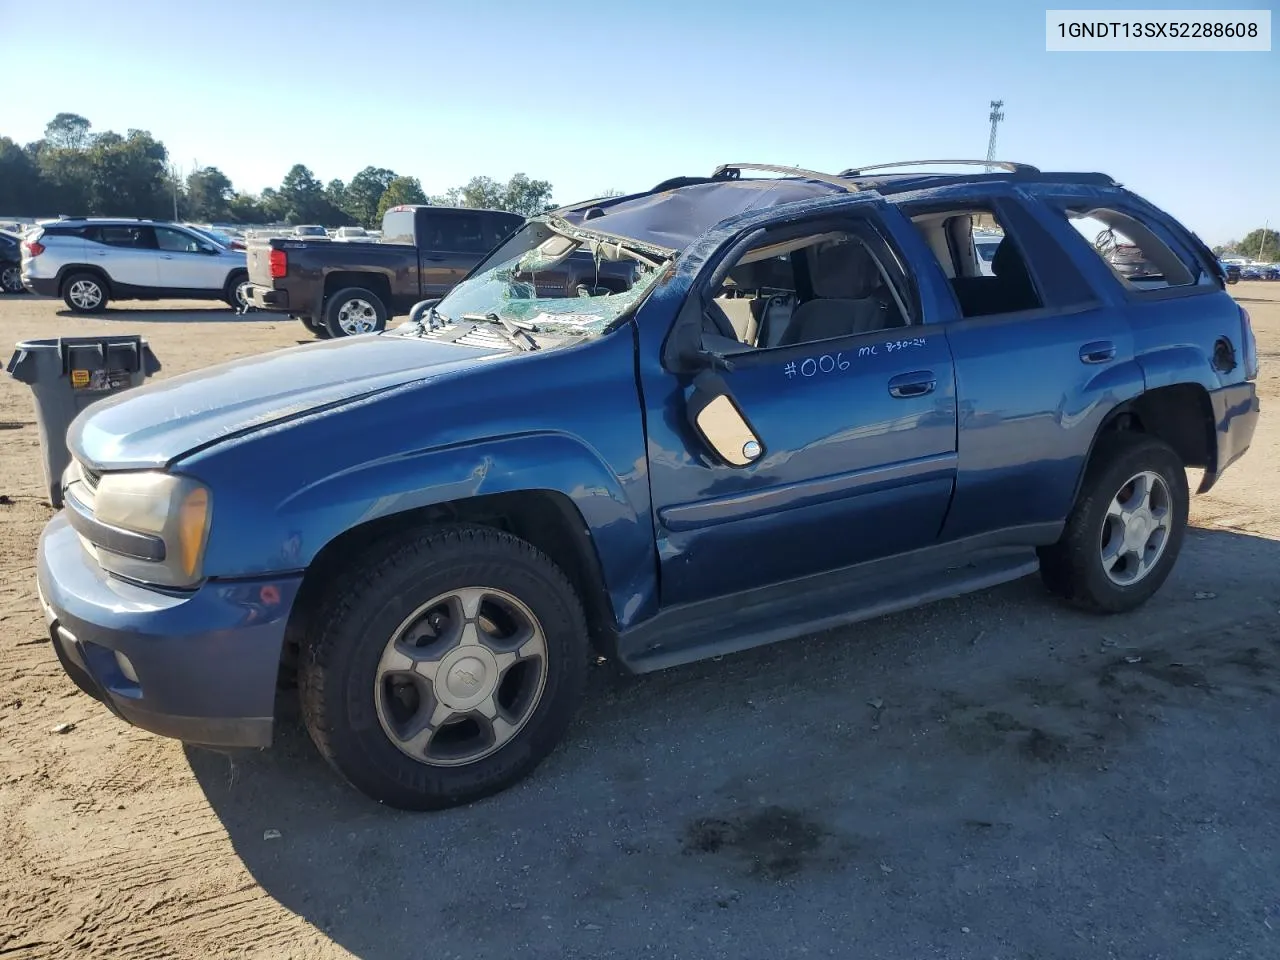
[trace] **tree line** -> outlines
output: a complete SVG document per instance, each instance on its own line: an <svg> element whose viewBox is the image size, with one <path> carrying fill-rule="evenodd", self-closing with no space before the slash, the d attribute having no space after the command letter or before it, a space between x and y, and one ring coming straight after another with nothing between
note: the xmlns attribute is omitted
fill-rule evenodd
<svg viewBox="0 0 1280 960"><path fill-rule="evenodd" d="M1262 261L1267 259L1280 260L1280 232L1263 227L1255 229L1239 240L1232 240L1213 248L1213 252L1219 256L1243 256Z"/></svg>
<svg viewBox="0 0 1280 960"><path fill-rule="evenodd" d="M182 179L170 165L166 146L145 130L130 129L122 136L114 131L94 132L89 120L75 113L60 113L46 126L43 139L24 145L0 135L0 214L15 216L87 215L168 218L198 222L245 223L317 223L329 226L359 225L376 229L386 209L397 204L420 203L496 208L531 216L551 208L552 184L518 173L504 183L485 176L474 177L466 184L428 199L418 179L379 167L367 166L346 182L336 178L324 185L304 164L294 164L277 188L266 188L259 194L236 190L230 179L215 166L201 166Z"/></svg>

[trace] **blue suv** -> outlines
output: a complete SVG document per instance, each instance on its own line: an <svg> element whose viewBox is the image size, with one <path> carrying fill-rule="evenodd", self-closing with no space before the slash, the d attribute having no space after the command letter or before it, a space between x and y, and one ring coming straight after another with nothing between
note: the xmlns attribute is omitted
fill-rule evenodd
<svg viewBox="0 0 1280 960"><path fill-rule="evenodd" d="M1017 163L981 173L862 168L834 174L745 163L537 216L502 243L442 301L422 303L398 329L282 350L127 391L88 409L72 424L64 508L39 543L38 585L56 650L68 675L127 722L207 746L267 746L277 690L296 681L305 725L320 752L351 784L385 804L422 810L463 803L505 788L529 773L560 741L583 694L589 662L602 655L641 673L853 622L1038 573L1052 593L1102 614L1134 609L1160 588L1180 552L1188 517L1187 467L1203 468L1202 493L1249 447L1258 417L1256 346L1246 312L1226 293L1219 263L1192 232L1102 174L1048 173ZM634 264L630 287L541 297L536 274L585 251L598 263ZM986 270L973 234L1001 237ZM1137 250L1119 271L1115 251Z"/></svg>

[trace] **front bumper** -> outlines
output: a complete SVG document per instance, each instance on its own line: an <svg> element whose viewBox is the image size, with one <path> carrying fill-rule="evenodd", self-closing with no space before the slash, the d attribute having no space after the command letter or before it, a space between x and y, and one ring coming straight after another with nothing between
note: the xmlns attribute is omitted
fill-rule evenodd
<svg viewBox="0 0 1280 960"><path fill-rule="evenodd" d="M42 534L37 555L37 585L55 651L65 671L78 686L127 721L146 730L196 744L230 747L263 747L271 744L277 674L287 622L302 576L298 575L239 581L210 581L192 593L179 595L150 590L107 576L87 553L63 513L51 519Z"/></svg>
<svg viewBox="0 0 1280 960"><path fill-rule="evenodd" d="M1250 447L1260 415L1260 405L1255 382L1247 381L1212 391L1209 394L1215 422L1216 456L1213 468L1205 471L1198 492L1205 493L1215 484L1225 470L1243 455Z"/></svg>
<svg viewBox="0 0 1280 960"><path fill-rule="evenodd" d="M262 286L255 284L250 284L247 290L247 298L254 307L262 310L288 312L290 308L288 291Z"/></svg>

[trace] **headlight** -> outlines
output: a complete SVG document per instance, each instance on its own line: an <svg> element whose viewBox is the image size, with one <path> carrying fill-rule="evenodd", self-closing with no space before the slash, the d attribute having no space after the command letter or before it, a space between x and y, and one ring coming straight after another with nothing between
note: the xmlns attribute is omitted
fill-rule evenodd
<svg viewBox="0 0 1280 960"><path fill-rule="evenodd" d="M166 586L181 587L192 586L202 578L202 564L211 518L211 500L208 488L190 478L155 472L103 473L94 494L93 513L97 522L126 531L154 536L164 543L164 559L150 560L120 554L101 542L96 544L99 562L104 569L134 580Z"/></svg>

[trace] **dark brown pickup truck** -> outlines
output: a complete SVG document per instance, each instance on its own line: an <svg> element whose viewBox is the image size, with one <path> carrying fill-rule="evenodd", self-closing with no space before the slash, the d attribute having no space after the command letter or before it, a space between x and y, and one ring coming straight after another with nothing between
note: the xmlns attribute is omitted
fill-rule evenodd
<svg viewBox="0 0 1280 960"><path fill-rule="evenodd" d="M337 337L383 330L391 317L407 314L415 302L442 297L467 275L486 255L524 222L522 217L505 211L407 204L389 209L384 216L380 242L335 242L328 239L275 238L249 241L247 252L249 278L248 299L257 309L289 313L320 337ZM626 290L631 279L617 274L622 264L602 263L599 272L590 256L574 256L534 279L542 296L574 296L580 283Z"/></svg>

